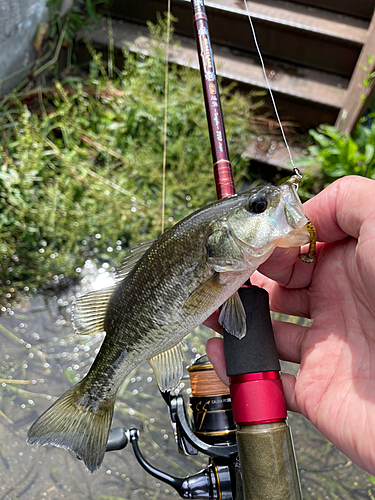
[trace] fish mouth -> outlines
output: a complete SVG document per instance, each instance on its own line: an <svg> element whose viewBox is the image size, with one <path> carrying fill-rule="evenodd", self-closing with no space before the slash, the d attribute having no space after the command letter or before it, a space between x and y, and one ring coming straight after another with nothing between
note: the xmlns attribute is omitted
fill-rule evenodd
<svg viewBox="0 0 375 500"><path fill-rule="evenodd" d="M285 186L285 189L278 204L270 218L273 226L279 232L280 237L277 241L287 240L291 242L297 241L295 242L304 241L300 244L305 244L304 236L309 234L306 228L308 220L304 214L302 205L295 191L288 186Z"/></svg>
<svg viewBox="0 0 375 500"><path fill-rule="evenodd" d="M297 188L295 184L287 184L287 183L280 187L282 191L281 201L284 211L284 215L287 222L290 227L294 230L298 230L306 225L307 219L304 213L302 205L297 193Z"/></svg>
<svg viewBox="0 0 375 500"><path fill-rule="evenodd" d="M297 229L292 229L286 236L275 241L274 245L282 248L293 247L297 247L301 246L310 242L310 235L307 228L307 223Z"/></svg>
<svg viewBox="0 0 375 500"><path fill-rule="evenodd" d="M242 247L250 257L261 257L267 254L271 254L273 250L277 247L284 248L299 247L304 245L310 243L310 235L307 229L307 223L297 229L292 229L289 233L284 236L277 239L269 243L265 246L261 248L256 248L246 244L242 242Z"/></svg>

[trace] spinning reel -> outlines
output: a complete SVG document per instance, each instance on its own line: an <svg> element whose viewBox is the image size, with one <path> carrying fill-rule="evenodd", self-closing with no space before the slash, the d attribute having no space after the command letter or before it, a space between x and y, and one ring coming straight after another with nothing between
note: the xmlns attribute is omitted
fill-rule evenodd
<svg viewBox="0 0 375 500"><path fill-rule="evenodd" d="M140 464L149 474L173 487L182 498L194 499L243 500L241 475L237 459L236 428L233 418L229 389L220 381L206 355L195 361L188 369L191 386L191 394L188 401L192 411L192 419L187 416L184 399L181 395L173 395L169 392L161 393L168 407L169 415L179 452L184 455L197 455L199 451L209 457L209 463L207 467L193 475L182 477L175 477L165 473L151 465L143 456L138 445L139 431L135 429L114 428L110 432L106 451L121 450L130 442L136 458Z"/></svg>

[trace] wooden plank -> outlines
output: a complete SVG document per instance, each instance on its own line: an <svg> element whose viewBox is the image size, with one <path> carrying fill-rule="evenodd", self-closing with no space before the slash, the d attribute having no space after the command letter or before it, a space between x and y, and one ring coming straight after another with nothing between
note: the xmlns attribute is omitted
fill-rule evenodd
<svg viewBox="0 0 375 500"><path fill-rule="evenodd" d="M333 12L279 0L256 1L248 0L247 5L253 21L263 55L280 60L340 75L346 78L350 78L363 45L366 39L369 22L361 19L351 18ZM206 0L205 4L208 17L212 42L254 53L256 51L243 1L235 0ZM115 0L111 7L112 14L126 20L143 23L149 20L155 21L157 12L165 11L165 0ZM191 0L173 0L172 5L172 13L179 20L175 25L176 33L193 37L191 14Z"/></svg>
<svg viewBox="0 0 375 500"><path fill-rule="evenodd" d="M335 124L338 129L345 133L352 133L356 126L359 120L366 110L375 92L375 78L369 77L375 70L375 12L371 21L366 40L359 57L348 88L345 102L339 114Z"/></svg>
<svg viewBox="0 0 375 500"><path fill-rule="evenodd" d="M266 68L273 92L323 107L333 108L339 111L344 101L348 79L306 68L298 68L265 60ZM267 88L260 62L257 56L213 44L217 74L225 78L247 86L263 89ZM148 29L137 24L113 20L112 24L114 47L121 50L124 44L133 52L148 54L151 41ZM179 41L179 45L170 50L170 61L180 65L198 69L198 57L194 40L186 37L175 37ZM102 19L100 26L89 34L89 40L95 45L103 47L108 45L108 33L106 20ZM85 34L78 34L76 39L85 38Z"/></svg>
<svg viewBox="0 0 375 500"><path fill-rule="evenodd" d="M375 6L374 0L314 0L314 7L316 7L334 11L342 13L350 16L359 17L370 20L372 16ZM312 0L294 0L294 2L301 3L310 6L313 4Z"/></svg>

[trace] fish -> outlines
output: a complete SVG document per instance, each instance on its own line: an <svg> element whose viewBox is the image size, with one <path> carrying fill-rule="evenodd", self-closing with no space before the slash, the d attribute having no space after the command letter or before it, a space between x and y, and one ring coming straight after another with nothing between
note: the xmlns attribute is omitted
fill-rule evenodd
<svg viewBox="0 0 375 500"><path fill-rule="evenodd" d="M246 315L237 291L270 255L276 247L297 247L309 242L308 221L297 193L298 181L294 177L279 186L267 185L211 203L188 216L167 230L156 239L136 246L118 267L113 286L89 293L77 299L74 306L72 322L76 333L86 335L105 332L104 341L87 375L64 394L34 422L28 432L27 444L51 445L73 451L92 473L102 464L113 414L117 390L127 375L143 360L149 360L161 392L171 390L178 385L183 372L182 341L189 332L201 324L222 305L219 321L228 332L240 338L246 336Z"/></svg>

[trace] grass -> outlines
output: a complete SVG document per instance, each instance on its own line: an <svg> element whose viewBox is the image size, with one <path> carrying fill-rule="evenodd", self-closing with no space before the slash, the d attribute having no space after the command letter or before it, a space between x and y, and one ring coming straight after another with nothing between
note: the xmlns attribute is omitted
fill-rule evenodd
<svg viewBox="0 0 375 500"><path fill-rule="evenodd" d="M164 51L162 41L165 25L151 28L154 41L149 58L124 51L125 65L112 79L99 53L93 52L88 74L77 71L51 85L13 94L4 102L0 112L0 135L2 142L0 149L0 280L1 300L5 308L20 290L37 290L47 281L53 284L82 268L86 260L92 258L113 263L120 260L128 246L159 235L161 226L161 209L164 97ZM166 191L166 228L193 211L215 199L211 154L199 74L192 70L171 65L169 76ZM244 150L259 129L251 119L260 103L252 96L243 96L231 88L222 89L222 98L231 157L237 186L255 180L249 172Z"/></svg>

